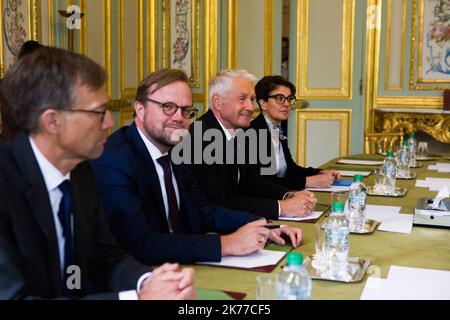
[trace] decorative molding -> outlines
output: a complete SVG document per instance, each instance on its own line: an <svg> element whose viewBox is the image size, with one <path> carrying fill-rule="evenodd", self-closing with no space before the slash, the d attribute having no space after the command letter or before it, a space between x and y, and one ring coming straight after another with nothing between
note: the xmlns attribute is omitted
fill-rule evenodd
<svg viewBox="0 0 450 320"><path fill-rule="evenodd" d="M218 35L218 4L216 0L204 0L204 23L205 27L204 38L204 44L205 49L204 58L204 99L205 113L208 108L208 101L209 89L208 87L209 79L215 75L217 71L218 61L218 53L217 49Z"/></svg>
<svg viewBox="0 0 450 320"><path fill-rule="evenodd" d="M264 35L264 75L272 75L273 47L274 47L273 40L273 14L274 0L265 0L265 12Z"/></svg>
<svg viewBox="0 0 450 320"><path fill-rule="evenodd" d="M388 97L378 97L376 103L376 109L381 108L388 106L403 107L407 108L416 107L422 109L442 109L443 105L443 97L428 97L406 96L390 96Z"/></svg>
<svg viewBox="0 0 450 320"><path fill-rule="evenodd" d="M159 19L157 7L157 0L148 0L147 3L147 32L148 54L148 71L149 73L153 72L157 70L157 48L158 40L157 27Z"/></svg>
<svg viewBox="0 0 450 320"><path fill-rule="evenodd" d="M299 29L297 35L297 51L299 54L297 61L297 88L299 88L299 96L304 99L352 99L353 62L354 17L354 11L355 7L354 0L342 0L343 10L342 36L341 59L341 88L309 88L308 83L309 38L309 6L310 0L298 0L297 19L299 22Z"/></svg>
<svg viewBox="0 0 450 320"><path fill-rule="evenodd" d="M228 18L227 22L228 24L227 34L228 32L227 41L227 69L233 69L236 67L237 57L237 21L238 11L237 0L228 0Z"/></svg>
<svg viewBox="0 0 450 320"><path fill-rule="evenodd" d="M390 66L391 48L390 46L391 42L392 22L391 24L392 16L392 0L387 0L387 25L386 34L385 69L384 90L389 91L403 90L404 75L405 57L406 27L406 14L407 4L406 0L402 0L402 11L401 44L401 50L400 54L401 58L400 75L400 86L391 86L389 77L390 75ZM393 1L399 1L395 0Z"/></svg>
<svg viewBox="0 0 450 320"><path fill-rule="evenodd" d="M296 123L296 157L298 165L304 166L306 162L306 153L307 131L307 121L309 120L340 121L339 154L341 156L348 155L349 151L351 132L352 109L300 109L296 111L297 120Z"/></svg>
<svg viewBox="0 0 450 320"><path fill-rule="evenodd" d="M103 5L104 27L104 45L103 43L104 49L104 65L108 76L107 83L108 92L109 96L112 96L112 80L111 55L111 0L104 0Z"/></svg>

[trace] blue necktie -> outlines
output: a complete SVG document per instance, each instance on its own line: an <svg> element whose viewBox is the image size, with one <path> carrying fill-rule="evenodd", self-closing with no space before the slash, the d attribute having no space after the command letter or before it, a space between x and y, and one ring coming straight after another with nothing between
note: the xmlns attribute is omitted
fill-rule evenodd
<svg viewBox="0 0 450 320"><path fill-rule="evenodd" d="M66 285L67 273L66 273L68 266L73 265L73 257L72 234L71 220L72 206L72 197L70 184L69 180L64 180L59 186L60 191L62 192L63 196L61 200L59 209L58 213L58 217L62 226L63 230L63 235L65 239L63 263L64 267L63 271L64 287L66 291L67 289Z"/></svg>
<svg viewBox="0 0 450 320"><path fill-rule="evenodd" d="M168 201L169 212L168 216L172 229L172 233L183 233L183 229L180 215L177 202L176 195L172 180L172 172L169 157L166 155L157 159L157 161L161 166L163 168L164 176L165 187Z"/></svg>

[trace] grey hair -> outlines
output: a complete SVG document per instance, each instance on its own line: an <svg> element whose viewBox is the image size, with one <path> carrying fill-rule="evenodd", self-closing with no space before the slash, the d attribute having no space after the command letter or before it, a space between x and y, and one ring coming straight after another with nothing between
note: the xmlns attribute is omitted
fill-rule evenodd
<svg viewBox="0 0 450 320"><path fill-rule="evenodd" d="M216 93L221 96L224 96L232 90L232 79L244 79L252 81L254 84L257 80L255 76L244 69L223 69L214 77L209 81L209 94L208 96L209 108L214 109L213 101L213 97Z"/></svg>

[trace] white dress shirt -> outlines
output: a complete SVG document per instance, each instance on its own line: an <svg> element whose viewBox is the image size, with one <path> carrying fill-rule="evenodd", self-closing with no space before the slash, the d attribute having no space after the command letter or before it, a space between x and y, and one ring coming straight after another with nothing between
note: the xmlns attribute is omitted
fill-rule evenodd
<svg viewBox="0 0 450 320"><path fill-rule="evenodd" d="M287 165L282 146L280 139L280 127L272 123L270 119L263 113L264 118L268 126L269 130L271 134L272 144L274 146L274 150L276 163L277 173L277 177L285 177L287 169Z"/></svg>
<svg viewBox="0 0 450 320"><path fill-rule="evenodd" d="M65 238L63 235L63 228L60 222L58 215L59 208L63 195L59 188L59 186L63 181L68 180L70 181L70 172L64 175L43 155L31 137L29 139L31 146L44 180L49 196L57 237L60 262L61 275L64 276L64 265L62 257L64 257ZM119 300L137 300L138 298L137 294L144 280L151 276L151 272L142 275L138 281L136 290L123 291L119 293ZM73 231L73 214L71 217L71 226Z"/></svg>
<svg viewBox="0 0 450 320"><path fill-rule="evenodd" d="M162 166L156 161L160 158L168 154L167 152L163 154L141 131L138 127L137 129L145 144L150 155L154 163L157 173L161 188L161 192L163 200L166 213L166 216L170 232L173 232L171 224L169 217L169 209L168 196L166 192L164 177L164 172ZM172 169L172 181L175 191L177 201L178 209L180 206L180 199L178 187L177 182Z"/></svg>

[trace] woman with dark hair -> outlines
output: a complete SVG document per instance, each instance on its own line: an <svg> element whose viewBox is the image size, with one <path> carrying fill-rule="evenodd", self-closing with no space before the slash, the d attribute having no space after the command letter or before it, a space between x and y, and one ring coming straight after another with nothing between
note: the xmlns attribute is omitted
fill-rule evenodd
<svg viewBox="0 0 450 320"><path fill-rule="evenodd" d="M268 130L267 136L272 139L267 139L268 146L268 150L272 150L272 159L275 159L277 172L273 175L267 177L274 180L279 184L291 189L298 190L306 187L317 188L324 188L328 187L336 180L340 179L340 175L337 171L331 170L323 170L309 167L305 168L296 164L293 159L287 143L287 138L281 127L281 123L288 119L292 106L296 100L295 94L296 90L295 86L290 82L281 76L264 76L255 86L256 99L261 111L260 115L252 121L250 127L256 130L259 137L259 129Z"/></svg>

